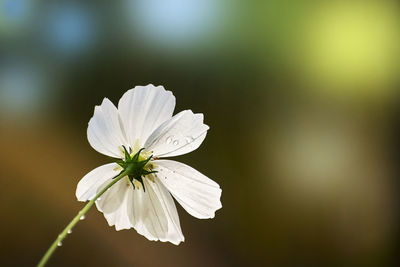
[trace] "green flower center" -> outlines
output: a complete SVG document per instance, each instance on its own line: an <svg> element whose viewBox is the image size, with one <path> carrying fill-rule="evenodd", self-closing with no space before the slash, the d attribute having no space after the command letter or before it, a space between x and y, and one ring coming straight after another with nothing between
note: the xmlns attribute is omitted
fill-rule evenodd
<svg viewBox="0 0 400 267"><path fill-rule="evenodd" d="M127 150L125 146L123 146L125 159L120 159L115 162L124 169L120 172L127 171L129 180L135 189L134 179L141 183L145 192L145 187L143 181L144 176L152 173L156 173L156 171L152 171L149 167L149 162L153 157L152 155L147 158L143 157L140 155L144 148L142 148L136 153L132 156Z"/></svg>

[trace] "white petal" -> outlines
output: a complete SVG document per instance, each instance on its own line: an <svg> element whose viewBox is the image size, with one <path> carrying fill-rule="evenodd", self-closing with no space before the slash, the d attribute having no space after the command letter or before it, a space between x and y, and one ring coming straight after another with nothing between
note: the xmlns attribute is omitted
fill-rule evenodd
<svg viewBox="0 0 400 267"><path fill-rule="evenodd" d="M118 111L111 101L105 98L100 106L96 106L93 117L89 121L87 133L88 140L92 147L99 152L108 156L117 158L121 158L121 153L119 147L123 145L127 145L127 142L124 131L120 122Z"/></svg>
<svg viewBox="0 0 400 267"><path fill-rule="evenodd" d="M167 213L169 210L165 208L165 203L162 203L156 191L159 189L151 185L146 177L143 181L145 186L145 190L144 192L143 187L137 188L133 191L133 219L131 216L131 222L134 226L138 233L143 235L150 240L156 240L167 241L169 231L169 226L168 222ZM175 243L179 243L176 239L172 239Z"/></svg>
<svg viewBox="0 0 400 267"><path fill-rule="evenodd" d="M119 174L120 170L115 170L119 165L115 163L109 163L96 168L91 171L82 178L79 182L77 186L76 192L76 196L79 201L85 201L90 200L96 195L98 188L102 186L106 181L110 180L114 177Z"/></svg>
<svg viewBox="0 0 400 267"><path fill-rule="evenodd" d="M152 241L155 241L159 239L153 234L154 230L150 232L147 228L148 228L144 221L144 216L146 216L146 212L145 210L147 207L146 201L148 201L148 196L146 199L145 195L145 191L144 193L142 189L135 189L132 194L133 202L132 200L133 205L132 210L133 208L133 215L131 215L131 222L138 233L144 236L148 239Z"/></svg>
<svg viewBox="0 0 400 267"><path fill-rule="evenodd" d="M221 208L222 206L220 199L222 191L218 184L196 170L182 163L170 160L157 160L157 173L156 175L174 197L188 213L195 217L202 219L209 218L213 218L215 215L215 211Z"/></svg>
<svg viewBox="0 0 400 267"><path fill-rule="evenodd" d="M167 219L168 223L168 231L165 237L160 239L163 242L170 242L176 245L185 240L181 230L179 218L175 204L173 199L171 195L165 187L159 180L157 177L154 177L154 182L149 181L146 178L145 185L147 190L148 186L153 192L148 191L150 193L154 193L157 198L159 199Z"/></svg>
<svg viewBox="0 0 400 267"><path fill-rule="evenodd" d="M169 120L165 122L156 129L147 140L145 144L146 150L153 151L154 156L159 157L167 157L176 156L188 153L198 148L205 138L207 131L209 127L203 123L203 114L195 114L190 110L186 110L177 114Z"/></svg>
<svg viewBox="0 0 400 267"><path fill-rule="evenodd" d="M103 195L99 201L96 201L96 206L104 215L109 225L111 226L115 225L117 231L124 229L129 229L133 227L130 218L132 212L132 204L130 194L133 190L132 185L127 182L125 178L123 178L114 185L105 193Z"/></svg>
<svg viewBox="0 0 400 267"><path fill-rule="evenodd" d="M118 105L118 109L127 134L127 138L130 145L133 146L138 139L140 146L143 146L145 141L152 132L161 124L172 117L172 114L175 107L175 98L171 92L166 90L161 86L156 87L150 84L146 86L137 86L134 88L127 91L120 99Z"/></svg>
<svg viewBox="0 0 400 267"><path fill-rule="evenodd" d="M117 210L121 205L124 200L126 192L129 186L130 181L128 185L126 178L127 180L126 176L109 188L96 202L97 208L98 206L99 211L106 213L111 213ZM98 188L97 192L99 191L109 184L112 180L113 179L108 179L103 185Z"/></svg>

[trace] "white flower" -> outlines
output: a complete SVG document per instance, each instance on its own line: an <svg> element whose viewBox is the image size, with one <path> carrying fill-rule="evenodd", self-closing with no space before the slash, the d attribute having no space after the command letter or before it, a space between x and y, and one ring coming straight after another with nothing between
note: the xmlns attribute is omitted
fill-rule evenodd
<svg viewBox="0 0 400 267"><path fill-rule="evenodd" d="M219 185L196 170L182 163L162 158L185 154L197 149L205 138L207 131L209 127L203 123L203 114L195 114L189 109L172 116L175 105L175 98L171 92L166 90L161 86L138 86L126 92L119 101L117 109L109 99L105 98L100 106L96 106L93 117L89 121L87 134L89 142L94 149L103 154L118 159L116 163L109 163L96 168L84 176L77 185L76 195L79 201L89 201L116 176L123 170L126 161L124 148L130 157L139 156L140 160L151 159L141 170L141 175L125 177L120 180L101 196L96 202L97 209L102 212L110 226L115 225L116 230L135 228L137 232L143 235L150 240L168 241L177 245L184 240L177 211L172 196L189 214L200 219L213 218L216 210L222 207L220 200L221 192Z"/></svg>

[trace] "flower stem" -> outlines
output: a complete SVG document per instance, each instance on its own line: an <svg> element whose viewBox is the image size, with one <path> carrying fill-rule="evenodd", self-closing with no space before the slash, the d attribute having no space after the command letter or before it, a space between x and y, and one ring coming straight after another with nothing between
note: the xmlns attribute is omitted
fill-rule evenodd
<svg viewBox="0 0 400 267"><path fill-rule="evenodd" d="M70 230L79 222L81 218L84 218L84 216L93 205L98 198L107 191L107 190L121 179L127 175L128 171L124 169L124 171L114 178L111 182L95 195L95 197L87 203L85 207L81 210L78 213L66 227L58 236L56 240L55 240L47 251L42 258L37 267L41 267L45 266L45 265L56 249L62 242L65 238Z"/></svg>

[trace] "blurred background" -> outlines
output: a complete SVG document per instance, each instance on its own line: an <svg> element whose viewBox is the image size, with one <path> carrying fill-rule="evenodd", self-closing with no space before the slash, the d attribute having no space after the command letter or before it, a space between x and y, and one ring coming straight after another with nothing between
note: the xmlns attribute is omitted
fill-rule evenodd
<svg viewBox="0 0 400 267"><path fill-rule="evenodd" d="M396 266L399 249L399 185L398 181L399 91L400 5L395 1L304 1L272 0L262 1L194 0L80 1L0 0L0 241L1 266L34 266L59 233L84 204L75 199L76 185L84 174L109 160L89 147L86 136L87 124L96 105L106 96L116 103L125 91L137 85L156 84L172 91L177 99L176 113L186 108L205 114L205 121L211 128L205 141L197 151L176 159L198 169L221 185L223 207L213 220L199 220L192 217L179 206L178 210L186 241L179 246L148 241L133 230L116 231L108 225L102 214L92 209L56 252L48 266Z"/></svg>

